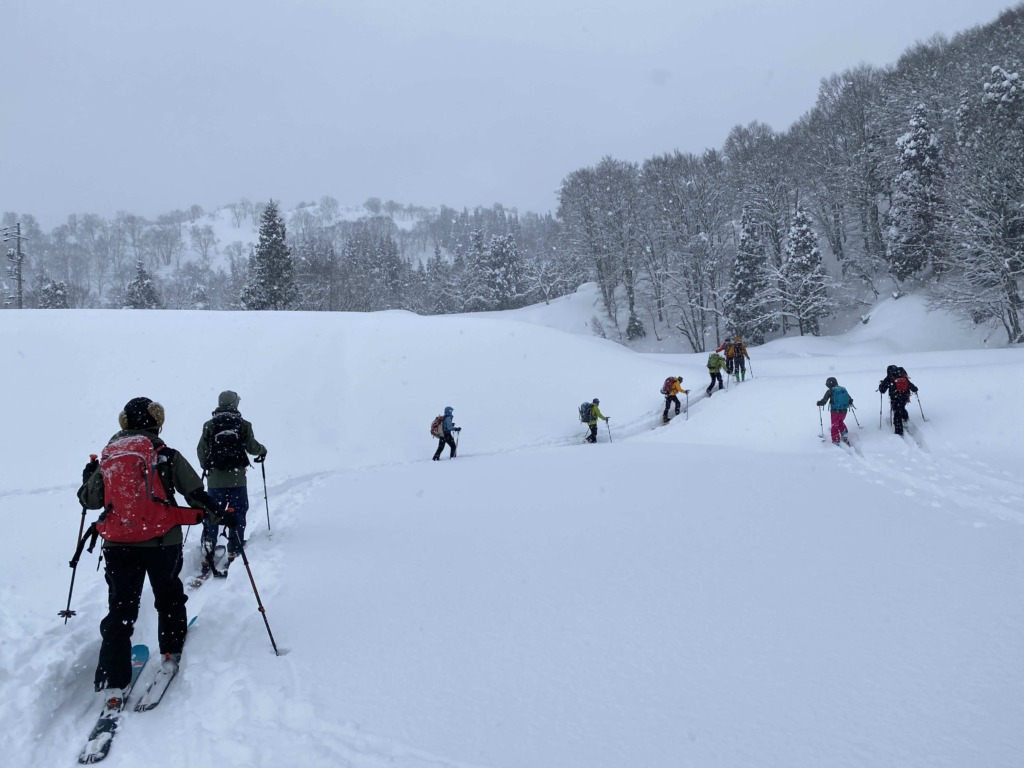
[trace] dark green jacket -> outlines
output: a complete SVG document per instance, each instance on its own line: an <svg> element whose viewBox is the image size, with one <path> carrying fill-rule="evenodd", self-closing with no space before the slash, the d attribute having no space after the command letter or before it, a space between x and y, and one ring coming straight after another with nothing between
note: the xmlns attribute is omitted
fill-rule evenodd
<svg viewBox="0 0 1024 768"><path fill-rule="evenodd" d="M207 488L228 488L243 487L247 486L246 473L248 465L240 468L229 470L207 469ZM243 430L242 439L245 450L249 455L258 456L266 453L267 449L255 439L251 422L242 418ZM210 453L210 440L212 429L212 418L204 424L203 431L197 446L197 454L201 468L206 466ZM225 412L231 412L238 413L237 409L232 407L219 407L213 411L213 416Z"/></svg>
<svg viewBox="0 0 1024 768"><path fill-rule="evenodd" d="M220 507L204 490L201 478L179 452L170 448L157 436L146 430L122 430L113 435L108 444L126 436L143 435L149 438L160 455L158 471L169 500L176 504L174 493L180 493L190 507L203 510L217 520ZM105 505L103 475L99 469L78 489L79 502L88 509L102 509ZM180 545L183 540L181 526L175 526L162 536L138 543L113 543L104 541L103 546L161 546Z"/></svg>

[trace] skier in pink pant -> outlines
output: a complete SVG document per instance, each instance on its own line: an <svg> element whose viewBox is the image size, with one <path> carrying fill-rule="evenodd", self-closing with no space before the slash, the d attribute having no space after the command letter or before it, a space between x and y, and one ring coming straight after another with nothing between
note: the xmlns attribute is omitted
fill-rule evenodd
<svg viewBox="0 0 1024 768"><path fill-rule="evenodd" d="M840 386L835 377L830 377L825 381L828 389L823 398L816 402L819 408L829 404L831 416L831 438L833 445L842 442L849 443L848 431L844 421L848 410L853 404L853 399L844 387Z"/></svg>

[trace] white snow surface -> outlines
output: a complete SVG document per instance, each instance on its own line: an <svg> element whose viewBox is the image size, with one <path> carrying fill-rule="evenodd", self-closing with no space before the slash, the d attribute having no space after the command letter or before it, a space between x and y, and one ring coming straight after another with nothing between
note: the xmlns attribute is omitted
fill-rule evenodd
<svg viewBox="0 0 1024 768"><path fill-rule="evenodd" d="M268 453L265 478L251 470L248 558L280 656L275 655L244 566L190 593L188 612L196 616L179 674L158 710L127 714L106 766L266 766L409 768L947 767L1024 765L1024 491L1020 443L1024 350L1002 346L907 297L876 306L870 321L834 338L790 338L751 348L752 376L707 400L705 355L639 353L588 334L593 300L584 293L505 315L421 317L401 312L368 314L40 311L0 312L0 354L6 362L0 501L7 542L0 564L0 747L6 767L73 765L101 704L91 684L107 596L95 553L82 556L67 624L56 613L66 605L81 509L74 498L83 464L116 432L118 411L132 396L151 396L166 407L165 439L195 463L195 444L221 389L234 388ZM877 384L889 363L906 366L921 391L903 439L880 423ZM822 443L816 402L831 374L849 389L858 406L850 450ZM458 459L433 462L429 423L448 404L462 428ZM674 373L690 388L689 412L660 429L661 381ZM612 420L595 446L582 444L576 407L595 396ZM133 640L157 647L155 610L147 586ZM193 528L186 543L185 576L198 569L199 531Z"/></svg>

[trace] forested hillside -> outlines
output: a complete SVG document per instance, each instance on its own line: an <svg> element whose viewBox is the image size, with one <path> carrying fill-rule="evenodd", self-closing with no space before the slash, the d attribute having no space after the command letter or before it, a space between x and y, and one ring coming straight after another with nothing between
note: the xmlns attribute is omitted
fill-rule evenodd
<svg viewBox="0 0 1024 768"><path fill-rule="evenodd" d="M83 212L45 233L30 212L2 214L4 234L21 238L10 262L22 273L4 286L11 307L135 307L365 311L399 308L428 315L511 309L565 294L592 279L601 289L594 330L622 342L648 335L679 339L681 349L705 350L726 334L741 333L757 342L787 334L818 334L883 294L925 286L932 303L979 323L1001 325L1010 343L1024 340L1020 291L1024 257L1024 5L1019 5L985 26L919 43L889 67L861 66L823 78L815 105L783 131L756 121L733 128L720 147L694 152L675 150L639 162L608 157L566 174L555 213L521 212L500 204L461 211L370 199L360 208L344 209L332 197L292 206L245 200L207 210L197 204L149 220L126 211L110 219ZM267 279L288 288L270 305L259 299ZM266 266L272 231L284 273Z"/></svg>

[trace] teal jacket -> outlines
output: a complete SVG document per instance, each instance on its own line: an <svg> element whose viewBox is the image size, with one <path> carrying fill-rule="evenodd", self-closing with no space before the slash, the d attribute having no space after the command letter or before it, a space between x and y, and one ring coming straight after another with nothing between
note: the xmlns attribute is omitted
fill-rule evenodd
<svg viewBox="0 0 1024 768"><path fill-rule="evenodd" d="M228 470L220 470L211 468L207 470L207 487L212 488L228 488L243 487L247 486L246 473L248 465L240 468ZM242 439L246 452L250 455L257 456L266 454L267 449L255 439L251 422L242 418L243 430ZM212 419L204 424L203 431L197 446L197 453L200 465L205 466L210 453L209 439L211 435ZM219 407L213 411L213 415L224 412L233 412L238 413L237 409L230 407Z"/></svg>

